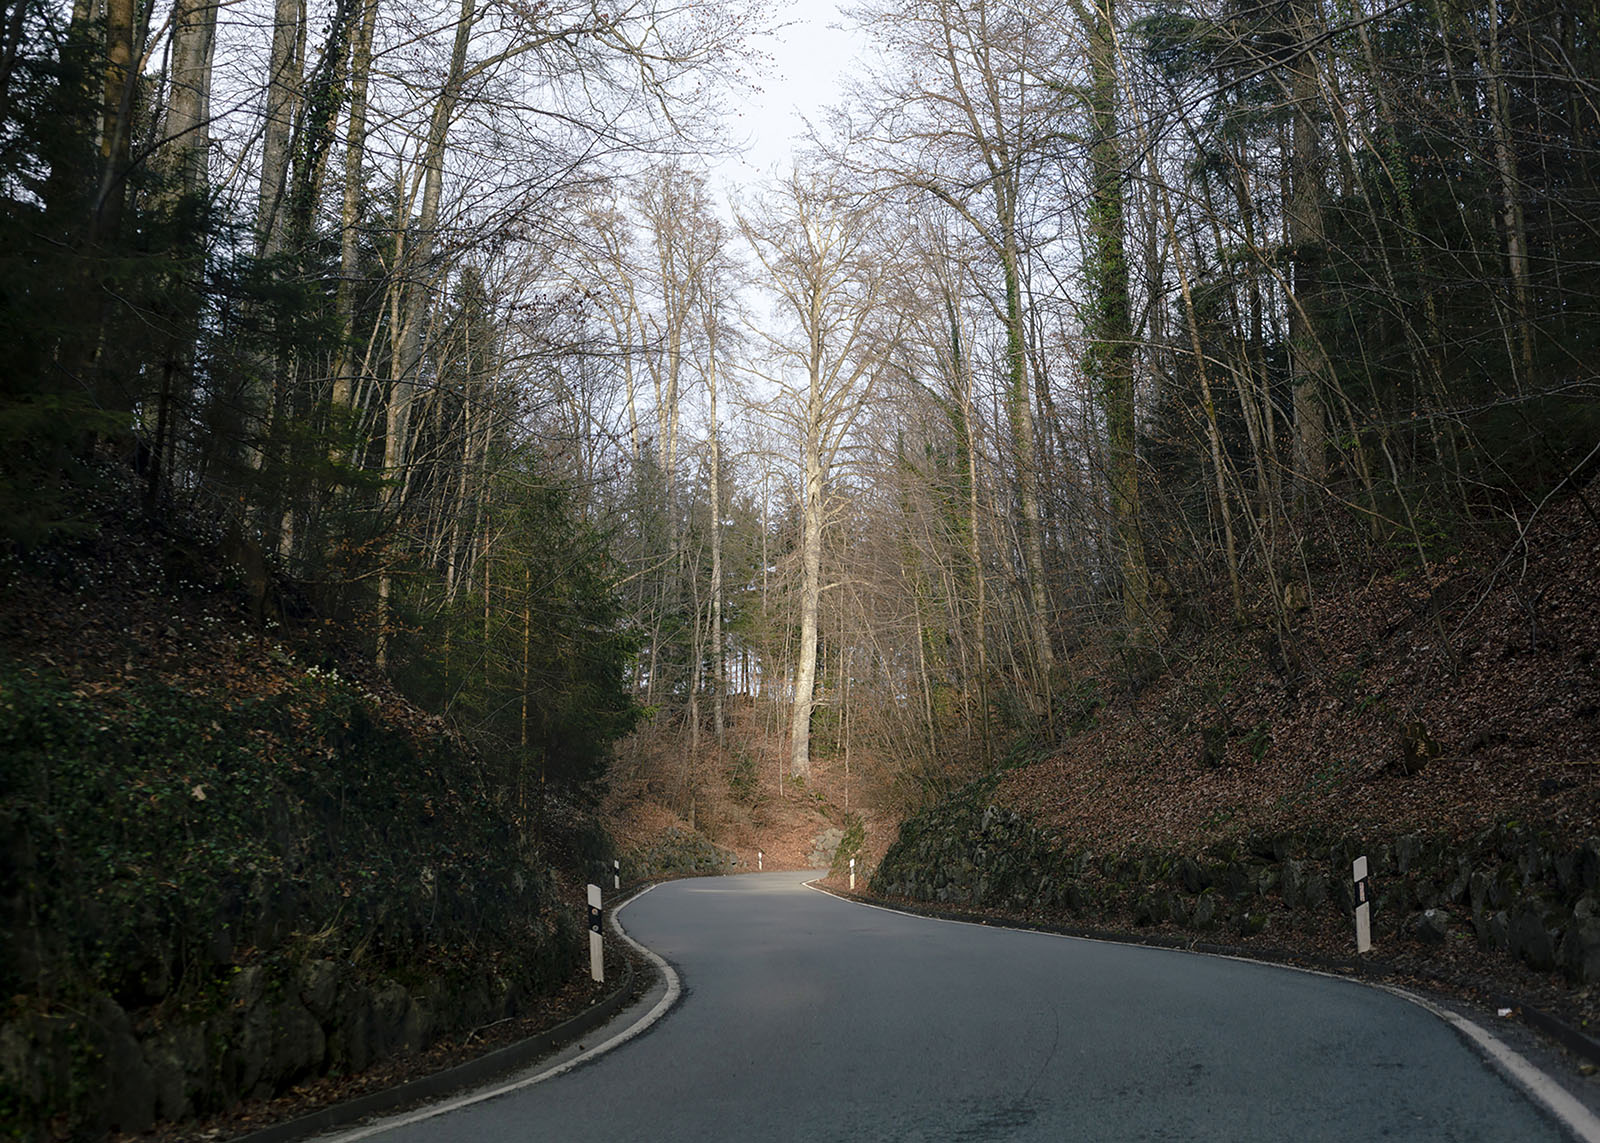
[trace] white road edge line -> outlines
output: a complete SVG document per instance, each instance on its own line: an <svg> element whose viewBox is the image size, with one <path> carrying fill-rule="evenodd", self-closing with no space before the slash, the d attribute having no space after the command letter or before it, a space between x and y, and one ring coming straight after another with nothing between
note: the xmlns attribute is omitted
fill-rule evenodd
<svg viewBox="0 0 1600 1143"><path fill-rule="evenodd" d="M1384 990L1429 1011L1475 1045L1492 1066L1524 1089L1533 1100L1541 1104L1578 1138L1586 1143L1600 1143L1600 1118L1558 1084L1553 1078L1477 1023L1397 986L1376 985Z"/></svg>
<svg viewBox="0 0 1600 1143"><path fill-rule="evenodd" d="M1553 1078L1480 1025L1407 990L1394 986L1369 982L1303 966L1262 961L1226 954L1205 953L1198 950L1144 945L1004 925L929 916L843 897L822 887L815 880L804 882L805 887L846 903L925 920L1018 932L1030 932L1061 939L1211 956L1273 967L1380 989L1420 1007L1446 1023L1471 1043L1488 1063L1554 1117L1581 1143L1600 1143L1600 1118L1564 1089Z"/></svg>
<svg viewBox="0 0 1600 1143"><path fill-rule="evenodd" d="M417 1123L539 1084L562 1075L638 1036L665 1015L681 996L681 985L677 974L664 959L629 936L620 924L621 911L657 886L651 885L618 906L612 916L613 925L619 936L653 963L666 981L666 993L642 1018L604 1042L561 1064L515 1081L450 1099L404 1115L387 1119L347 1133L318 1137L326 1143L352 1143Z"/></svg>

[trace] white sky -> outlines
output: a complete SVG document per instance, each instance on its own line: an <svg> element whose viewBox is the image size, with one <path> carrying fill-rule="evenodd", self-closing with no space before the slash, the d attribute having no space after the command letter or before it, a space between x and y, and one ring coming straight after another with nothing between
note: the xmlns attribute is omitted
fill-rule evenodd
<svg viewBox="0 0 1600 1143"><path fill-rule="evenodd" d="M750 185L787 174L795 144L805 131L805 120L820 123L822 108L839 101L838 81L850 67L857 53L856 39L836 26L843 22L835 0L789 0L778 11L785 24L775 36L759 45L773 58L757 72L756 81L761 90L729 116L730 135L735 142L749 141L749 149L743 157L733 156L713 166L713 178L724 185L725 191L739 196Z"/></svg>

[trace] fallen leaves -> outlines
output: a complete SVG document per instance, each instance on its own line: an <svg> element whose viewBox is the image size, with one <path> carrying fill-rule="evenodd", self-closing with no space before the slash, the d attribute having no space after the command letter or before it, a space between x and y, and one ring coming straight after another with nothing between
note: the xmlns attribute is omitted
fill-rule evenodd
<svg viewBox="0 0 1600 1143"><path fill-rule="evenodd" d="M1317 828L1377 836L1413 832L1465 834L1515 816L1578 835L1595 832L1600 804L1600 699L1600 602L1593 575L1600 562L1600 530L1574 503L1548 513L1529 539L1526 571L1489 583L1497 555L1442 562L1423 576L1393 572L1321 584L1294 638L1295 671L1276 672L1249 641L1212 632L1169 650L1176 669L1134 699L1124 698L1100 710L1098 722L1043 761L1007 775L1000 795L1071 844L1104 851L1136 843L1195 848L1245 831ZM1228 729L1212 768L1202 764L1206 729L1219 723ZM1092 674L1099 664L1079 662L1079 670ZM1447 649L1439 632L1456 631Z"/></svg>

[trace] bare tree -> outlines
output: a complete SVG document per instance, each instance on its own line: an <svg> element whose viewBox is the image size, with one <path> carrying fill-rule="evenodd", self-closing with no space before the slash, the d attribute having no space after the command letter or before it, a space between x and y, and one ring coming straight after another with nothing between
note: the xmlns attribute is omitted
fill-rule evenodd
<svg viewBox="0 0 1600 1143"><path fill-rule="evenodd" d="M873 87L861 91L871 158L857 161L857 170L880 186L913 189L943 202L970 226L996 260L1002 279L1001 318L1006 337L1006 407L1020 516L1019 539L1030 609L1031 655L1036 665L1035 699L1048 714L1054 657L1039 485L1041 471L1030 370L1022 263L1023 200L1028 188L1025 172L1056 133L1063 98L1060 85L1049 78L1058 55L1069 48L1013 7L953 0L886 0L859 8L854 14L905 70L880 74Z"/></svg>
<svg viewBox="0 0 1600 1143"><path fill-rule="evenodd" d="M212 73L219 5L218 0L177 0L173 8L169 89L163 130L166 164L176 175L183 194L201 194L207 184L207 154L210 130Z"/></svg>
<svg viewBox="0 0 1600 1143"><path fill-rule="evenodd" d="M777 394L768 409L789 427L801 454L801 519L799 607L799 643L795 664L788 753L791 773L804 780L810 774L810 728L815 699L824 530L829 520L829 479L852 430L873 391L878 359L871 351L883 336L875 327L886 292L885 266L869 245L870 221L866 208L849 203L834 175L817 173L808 178L795 171L778 196L739 218L740 229L765 274L765 285L776 295L778 312L790 329L766 337L776 368L765 376Z"/></svg>

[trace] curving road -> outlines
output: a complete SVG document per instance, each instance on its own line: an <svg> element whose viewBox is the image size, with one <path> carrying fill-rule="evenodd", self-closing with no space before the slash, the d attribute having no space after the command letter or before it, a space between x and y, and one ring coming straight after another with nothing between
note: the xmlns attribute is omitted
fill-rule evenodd
<svg viewBox="0 0 1600 1143"><path fill-rule="evenodd" d="M676 966L685 992L676 1009L642 1036L559 1077L431 1118L361 1135L387 1143L672 1140L1088 1140L1266 1141L1363 1140L1541 1141L1571 1138L1437 1018L1395 996L1348 982L1217 958L939 922L853 905L803 887L809 874L773 874L671 882L636 900L621 915L628 932Z"/></svg>

